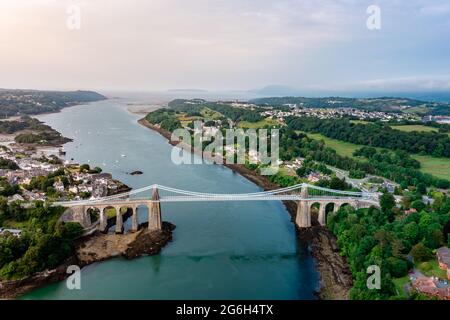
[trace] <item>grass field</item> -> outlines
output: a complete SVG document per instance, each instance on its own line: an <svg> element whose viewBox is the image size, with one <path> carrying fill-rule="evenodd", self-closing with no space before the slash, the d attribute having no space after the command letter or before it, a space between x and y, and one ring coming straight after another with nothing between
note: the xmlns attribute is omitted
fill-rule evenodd
<svg viewBox="0 0 450 320"><path fill-rule="evenodd" d="M267 118L260 121L252 123L253 122L241 121L239 122L237 126L240 128L256 129L261 128L262 128L267 125L272 126L280 124L275 120L274 120Z"/></svg>
<svg viewBox="0 0 450 320"><path fill-rule="evenodd" d="M368 121L358 120L350 120L351 123L360 124L366 124L370 123Z"/></svg>
<svg viewBox="0 0 450 320"><path fill-rule="evenodd" d="M362 147L358 145L333 139L331 139L320 134L306 133L308 137L309 137L316 140L323 140L327 146L335 150L338 154L343 156L352 157L353 159L353 152L358 149Z"/></svg>
<svg viewBox="0 0 450 320"><path fill-rule="evenodd" d="M401 131L408 132L416 131L421 132L438 132L438 129L435 128L422 125L401 125L399 126L391 126L391 128Z"/></svg>
<svg viewBox="0 0 450 320"><path fill-rule="evenodd" d="M439 268L439 265L436 259L434 259L429 261L420 263L417 267L423 274L430 277L433 276L437 277L441 279L447 279L447 272Z"/></svg>
<svg viewBox="0 0 450 320"><path fill-rule="evenodd" d="M445 179L450 180L450 159L446 158L435 158L430 156L412 155L413 158L417 160L421 163L421 171L431 174L437 177Z"/></svg>
<svg viewBox="0 0 450 320"><path fill-rule="evenodd" d="M431 174L439 178L450 180L450 158L437 158L429 156L425 156L413 154L412 157L417 160L421 163L421 170L422 172ZM314 139L319 140L324 140L325 144L330 147L336 150L337 153L343 156L353 157L353 152L364 146L328 138L320 134L315 134L307 133L308 136Z"/></svg>
<svg viewBox="0 0 450 320"><path fill-rule="evenodd" d="M393 278L393 282L395 286L397 293L397 295L403 298L407 298L408 297L406 293L405 294L404 286L410 282L409 275L408 275L401 278Z"/></svg>
<svg viewBox="0 0 450 320"><path fill-rule="evenodd" d="M217 120L224 116L220 113L205 107L205 108L202 109L201 114L205 119L206 121L211 120Z"/></svg>

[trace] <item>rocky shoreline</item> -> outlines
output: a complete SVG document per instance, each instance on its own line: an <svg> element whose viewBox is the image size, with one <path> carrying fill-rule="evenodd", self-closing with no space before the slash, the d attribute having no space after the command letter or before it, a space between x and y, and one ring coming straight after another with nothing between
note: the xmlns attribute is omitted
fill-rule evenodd
<svg viewBox="0 0 450 320"><path fill-rule="evenodd" d="M345 300L349 298L349 291L352 286L352 276L348 265L346 259L339 254L335 236L327 229L319 226L317 217L312 216L313 227L306 229L301 229L296 227L297 240L306 242L311 248L312 254L316 261L316 266L317 270L320 275L320 289L317 293L318 299L339 300ZM225 166L266 190L277 189L279 186L270 182L266 177L262 176L240 164L230 164L224 163ZM171 133L157 126L153 125L143 118L137 121L138 123L148 128L157 132L168 140L169 144L175 146L180 144L171 140ZM295 223L296 210L297 206L293 201L283 201L284 204L291 216L292 223ZM186 148L195 154L200 151L194 150L192 146L182 145L181 147Z"/></svg>
<svg viewBox="0 0 450 320"><path fill-rule="evenodd" d="M55 269L42 271L32 276L18 280L0 281L0 299L14 299L24 294L33 289L56 282L61 281L68 277L67 270L68 266L72 265L76 265L81 268L96 262L100 262L115 257L121 256L127 259L133 259L145 255L158 255L163 247L172 241L172 232L176 227L168 222L162 222L162 230L149 231L147 228L148 223L141 224L138 232L121 235L111 234L104 234L98 231L91 235L76 240L75 247L75 254Z"/></svg>

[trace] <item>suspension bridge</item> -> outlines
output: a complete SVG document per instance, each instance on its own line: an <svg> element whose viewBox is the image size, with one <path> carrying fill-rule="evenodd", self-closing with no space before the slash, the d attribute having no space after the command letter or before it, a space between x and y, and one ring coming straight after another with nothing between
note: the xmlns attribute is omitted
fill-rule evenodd
<svg viewBox="0 0 450 320"><path fill-rule="evenodd" d="M311 226L311 209L318 206L319 211L318 220L321 225L326 225L326 209L331 207L335 213L342 205L350 205L356 208L368 207L373 205L378 206L378 193L373 193L335 190L303 183L288 187L272 190L251 193L227 194L207 193L178 189L156 184L122 193L105 197L85 200L54 202L53 206L65 206L70 213L73 221L79 222L87 229L93 226L90 212L95 211L99 213L99 220L95 225L100 231L107 231L107 210L115 209L115 233L123 233L123 213L131 209L131 232L137 231L139 227L137 213L138 207L145 206L148 210L148 228L152 230L161 229L161 204L175 202L205 202L228 201L293 201L297 203L297 213L295 221L298 227L306 228ZM138 196L144 193L151 191L151 196Z"/></svg>

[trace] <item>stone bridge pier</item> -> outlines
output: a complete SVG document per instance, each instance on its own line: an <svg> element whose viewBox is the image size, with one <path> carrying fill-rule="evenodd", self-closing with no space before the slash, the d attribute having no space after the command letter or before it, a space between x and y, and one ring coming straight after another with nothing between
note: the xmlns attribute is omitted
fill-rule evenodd
<svg viewBox="0 0 450 320"><path fill-rule="evenodd" d="M93 227L90 214L90 209L98 211L99 219L96 223L98 224L98 229L102 232L107 232L108 224L107 210L115 210L115 233L119 234L124 232L124 223L123 214L131 209L131 232L137 232L139 228L138 215L137 210L139 206L145 206L148 210L148 230L160 230L162 226L160 198L156 187L152 192L152 197L150 201L141 200L137 201L129 200L125 200L120 202L102 203L88 205L74 206L69 209L70 213L67 221L75 221L80 223L85 229ZM126 211L121 209L127 209Z"/></svg>
<svg viewBox="0 0 450 320"><path fill-rule="evenodd" d="M370 204L358 199L326 199L322 200L314 199L310 199L306 188L302 188L301 194L302 200L298 201L297 206L297 211L295 220L296 224L299 228L307 228L311 227L311 209L313 205L319 205L318 221L321 226L326 226L327 221L326 218L327 214L326 210L328 205L333 204L333 213L337 212L343 205L349 205L357 209L371 206Z"/></svg>

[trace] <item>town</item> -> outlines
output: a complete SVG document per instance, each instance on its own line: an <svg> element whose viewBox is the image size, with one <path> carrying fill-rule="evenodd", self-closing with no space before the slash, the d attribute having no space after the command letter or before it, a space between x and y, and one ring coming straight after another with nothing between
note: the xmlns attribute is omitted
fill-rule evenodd
<svg viewBox="0 0 450 320"><path fill-rule="evenodd" d="M43 201L91 199L98 198L118 192L127 189L122 183L113 179L110 173L102 173L100 168L96 167L91 169L88 164L81 165L67 161L64 161L54 154L44 154L47 152L31 150L27 148L16 146L9 148L5 146L0 146L0 167L1 185L0 194L7 197L8 203L14 202L25 205L34 201Z"/></svg>

